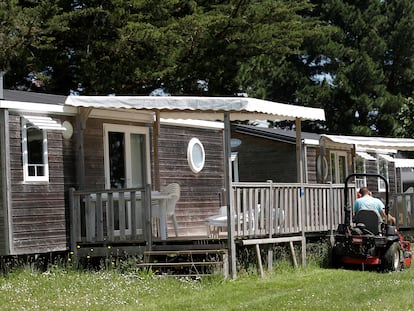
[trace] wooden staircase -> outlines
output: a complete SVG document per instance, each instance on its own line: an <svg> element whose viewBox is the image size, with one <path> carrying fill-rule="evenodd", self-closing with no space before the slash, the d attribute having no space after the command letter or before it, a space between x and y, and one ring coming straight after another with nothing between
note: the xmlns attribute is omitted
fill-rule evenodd
<svg viewBox="0 0 414 311"><path fill-rule="evenodd" d="M162 275L183 276L202 276L215 274L220 271L225 278L228 276L228 257L226 249L218 248L207 248L203 249L191 249L169 250L165 249L146 251L144 253L144 262L137 265L140 267L153 270Z"/></svg>

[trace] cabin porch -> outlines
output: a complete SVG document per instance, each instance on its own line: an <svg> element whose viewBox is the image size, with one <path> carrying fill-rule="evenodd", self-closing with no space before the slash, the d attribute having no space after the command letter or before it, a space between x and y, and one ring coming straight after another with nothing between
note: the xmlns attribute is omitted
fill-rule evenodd
<svg viewBox="0 0 414 311"><path fill-rule="evenodd" d="M170 235L165 238L159 235L159 219L152 217L151 207L153 200L150 184L144 188L102 190L98 191L70 191L70 216L71 250L76 257L111 257L131 255L143 255L158 252L181 252L186 250L190 253L203 251L207 254L220 251L225 258L230 247L227 221L217 223L217 232L211 235L212 223L205 222L205 234L178 236ZM237 245L256 245L257 250L263 244L287 243L302 242L302 249L306 250L306 236L311 235L325 236L336 229L343 218L344 185L279 184L269 181L262 183L232 183L231 206L235 221L233 233L234 240ZM356 198L355 190L353 187L349 194L350 198ZM174 232L171 224L168 232ZM302 262L307 253L302 253Z"/></svg>

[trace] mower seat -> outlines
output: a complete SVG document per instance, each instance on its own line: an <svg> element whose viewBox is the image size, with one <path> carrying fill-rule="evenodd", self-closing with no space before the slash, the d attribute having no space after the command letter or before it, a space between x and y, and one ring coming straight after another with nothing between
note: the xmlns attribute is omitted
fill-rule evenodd
<svg viewBox="0 0 414 311"><path fill-rule="evenodd" d="M364 209L362 209L356 213L355 218L355 222L358 228L358 224L363 224L364 229L368 230L375 235L378 235L381 231L382 218L381 217L377 210Z"/></svg>

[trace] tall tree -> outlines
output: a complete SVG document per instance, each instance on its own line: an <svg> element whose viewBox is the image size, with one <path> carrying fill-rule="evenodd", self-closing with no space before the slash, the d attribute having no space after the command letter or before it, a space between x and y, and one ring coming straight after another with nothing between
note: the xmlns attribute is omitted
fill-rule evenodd
<svg viewBox="0 0 414 311"><path fill-rule="evenodd" d="M60 1L45 0L41 1L28 0L26 1L9 0L0 2L0 20L2 21L0 25L0 69L7 72L6 84L11 87L38 88L42 88L49 82L51 69L50 64L43 56L49 52L55 50L55 39L52 34L55 29L62 26L56 23L55 16L58 16L60 12Z"/></svg>
<svg viewBox="0 0 414 311"><path fill-rule="evenodd" d="M331 133L391 136L398 135L400 124L397 116L403 102L401 99L412 94L413 86L413 49L414 45L412 28L414 24L413 4L407 0L384 1L380 0L349 1L336 0L314 1L320 20L333 27L333 31L323 39L332 42L327 45L319 45L319 52L323 61L321 69L329 80L307 86L297 94L300 102L320 102L324 108L327 116L327 127Z"/></svg>
<svg viewBox="0 0 414 311"><path fill-rule="evenodd" d="M43 13L38 23L57 25L61 27L43 29L43 35L50 39L55 49L32 53L39 63L37 72L41 72L42 67L50 69L47 73L51 78L45 86L47 91L63 93L73 88L86 94L147 94L155 88L162 87L174 94L232 95L243 92L266 98L273 97L265 80L270 68L277 69L289 55L297 55L305 34L311 30L312 25L299 14L309 7L307 0L296 1L278 0L247 1L243 0L211 1L192 1L170 0L164 1L142 0L80 1L59 1L53 8L59 5L60 11L52 16ZM32 11L49 1L29 1ZM255 76L261 76L261 83L256 83ZM12 67L16 69L17 64L13 62ZM282 66L280 77L285 70Z"/></svg>
<svg viewBox="0 0 414 311"><path fill-rule="evenodd" d="M384 82L384 74L382 70L382 59L387 47L381 36L381 29L386 17L382 15L380 1L376 0L352 1L328 0L330 1L317 1L321 19L337 28L332 37L336 44L336 48L332 50L333 54L324 55L325 63L321 65L327 68L326 72L332 79L330 83L330 90L324 89L330 93L324 96L329 100L324 102L323 106L328 117L327 124L330 132L346 134L371 135L381 133L376 125L379 117L379 112L388 95Z"/></svg>

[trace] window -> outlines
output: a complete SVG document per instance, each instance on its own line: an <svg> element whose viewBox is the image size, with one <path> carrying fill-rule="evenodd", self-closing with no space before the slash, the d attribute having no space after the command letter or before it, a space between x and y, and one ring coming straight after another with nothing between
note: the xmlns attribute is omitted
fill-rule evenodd
<svg viewBox="0 0 414 311"><path fill-rule="evenodd" d="M336 184L340 183L344 183L347 175L347 162L346 160L347 156L346 152L337 151L335 152L331 152L330 155L331 177L331 179L332 183Z"/></svg>
<svg viewBox="0 0 414 311"><path fill-rule="evenodd" d="M231 153L232 169L232 181L235 182L239 182L239 178L238 163L238 152L233 152Z"/></svg>
<svg viewBox="0 0 414 311"><path fill-rule="evenodd" d="M380 157L378 160L378 174L383 176L388 182L388 161L385 159ZM387 191L386 190L386 188L384 180L382 178L378 178L378 191L383 192Z"/></svg>
<svg viewBox="0 0 414 311"><path fill-rule="evenodd" d="M355 158L355 173L362 173L362 174L366 173L365 159L359 156ZM366 180L366 176L362 176L360 177L356 177L355 181L356 183L356 187L358 190L363 187L367 186Z"/></svg>
<svg viewBox="0 0 414 311"><path fill-rule="evenodd" d="M189 143L188 145L187 152L187 157L188 163L191 169L194 173L198 173L203 169L205 162L205 153L204 148L202 144L199 139L195 138L192 138Z"/></svg>
<svg viewBox="0 0 414 311"><path fill-rule="evenodd" d="M23 160L24 181L48 181L48 177L49 173L48 168L47 137L47 132L35 126L24 118L22 120L22 138Z"/></svg>

